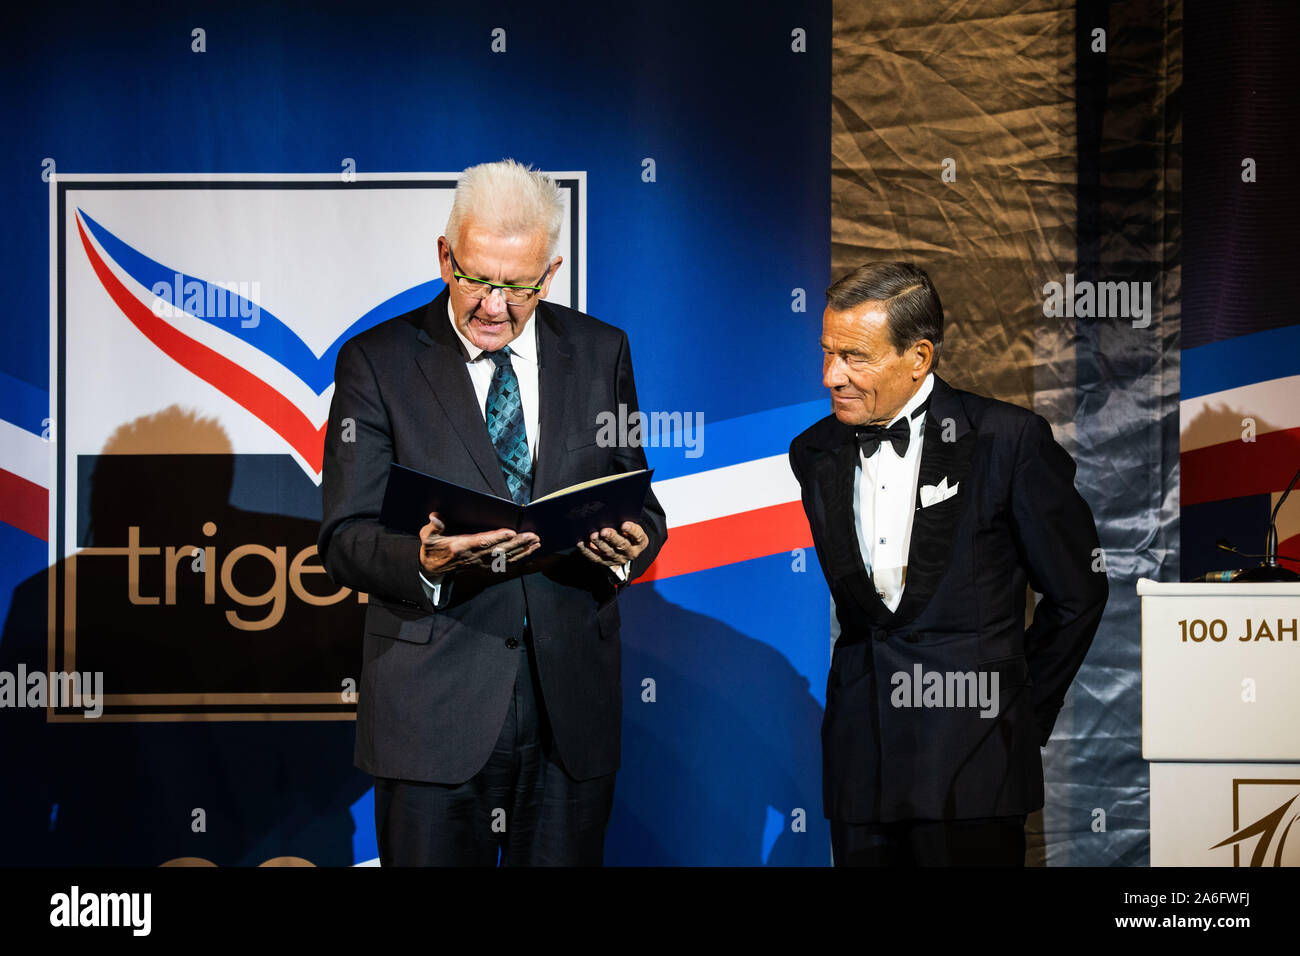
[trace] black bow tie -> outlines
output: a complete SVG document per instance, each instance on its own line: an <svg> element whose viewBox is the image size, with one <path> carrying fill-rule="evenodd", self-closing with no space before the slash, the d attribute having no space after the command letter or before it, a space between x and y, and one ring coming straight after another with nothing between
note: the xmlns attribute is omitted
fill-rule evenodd
<svg viewBox="0 0 1300 956"><path fill-rule="evenodd" d="M877 452L883 440L888 440L892 445L897 456L901 458L905 456L910 443L911 433L910 418L901 418L890 426L871 425L857 426L855 432L861 453L865 457L869 458Z"/></svg>
<svg viewBox="0 0 1300 956"><path fill-rule="evenodd" d="M888 440L893 446L896 455L900 458L904 457L910 444L911 433L910 420L919 416L927 410L929 405L929 396L907 417L901 418L888 427L877 425L856 426L854 430L862 456L869 458L875 454L883 440Z"/></svg>

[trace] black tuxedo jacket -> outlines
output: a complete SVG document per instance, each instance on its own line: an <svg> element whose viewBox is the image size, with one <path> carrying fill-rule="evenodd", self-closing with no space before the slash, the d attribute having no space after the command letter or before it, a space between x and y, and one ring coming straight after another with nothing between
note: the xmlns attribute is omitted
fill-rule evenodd
<svg viewBox="0 0 1300 956"><path fill-rule="evenodd" d="M450 597L439 610L430 605L419 578L419 538L389 531L377 520L391 461L505 498L510 496L469 376L461 344L449 324L446 289L432 302L353 337L340 349L325 442L322 522L318 547L323 565L334 582L369 593L357 711L356 766L377 776L450 784L465 782L484 766L503 724L514 685L525 609L533 637L542 691L560 761L572 777L586 779L610 773L619 767L622 703L617 585L609 569L586 560L574 550L512 566L508 572L453 572ZM541 301L530 321L538 323L540 442L534 467L533 498L592 477L647 467L642 448L597 445L597 414L638 405L626 334L581 312ZM647 569L666 538L665 515L651 491L640 522L651 542L631 566L629 580Z"/></svg>
<svg viewBox="0 0 1300 956"><path fill-rule="evenodd" d="M1040 745L1046 744L1066 692L1092 641L1108 595L1095 526L1089 507L1073 486L1074 462L1054 440L1046 419L1020 407L951 388L936 375L924 428L917 496L904 589L895 613L881 602L864 565L852 514L859 455L853 429L828 415L793 440L789 455L840 626L828 679L822 735L824 811L830 819L856 823L997 816L1027 813L1044 805ZM918 663L924 672L998 672L999 696L996 717L980 718L977 707L901 707L894 674L915 676ZM919 489L946 479L957 494L922 508ZM1026 582L1041 595L1028 630L1025 626Z"/></svg>

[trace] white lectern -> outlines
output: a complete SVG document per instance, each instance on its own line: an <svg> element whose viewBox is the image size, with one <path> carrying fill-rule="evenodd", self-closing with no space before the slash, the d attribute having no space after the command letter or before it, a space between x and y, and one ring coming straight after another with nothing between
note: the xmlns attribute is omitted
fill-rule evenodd
<svg viewBox="0 0 1300 956"><path fill-rule="evenodd" d="M1150 767L1151 866L1300 866L1300 583L1214 583L1164 584L1142 578L1136 587L1142 603L1142 752Z"/></svg>

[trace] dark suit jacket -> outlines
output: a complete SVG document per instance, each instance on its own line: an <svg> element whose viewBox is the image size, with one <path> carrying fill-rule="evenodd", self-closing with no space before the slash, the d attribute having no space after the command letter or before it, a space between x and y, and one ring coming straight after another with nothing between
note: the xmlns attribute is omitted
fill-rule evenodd
<svg viewBox="0 0 1300 956"><path fill-rule="evenodd" d="M951 388L936 375L924 428L918 490L904 589L896 612L890 612L879 598L863 562L852 515L858 456L853 430L830 415L795 438L789 452L821 565L832 593L840 629L829 673L822 733L824 809L828 818L850 822L986 817L1027 813L1044 805L1040 746L1047 742L1065 694L1090 645L1104 609L1108 588L1105 573L1092 571L1100 551L1091 510L1073 486L1074 462L1053 438L1046 419L1020 407ZM916 663L926 672L998 672L999 698L996 718L980 718L976 708L893 706L894 674L915 674ZM939 484L943 478L959 492L942 502L920 508L920 486ZM1026 581L1041 595L1030 627L1025 630Z"/></svg>
<svg viewBox="0 0 1300 956"><path fill-rule="evenodd" d="M446 289L433 302L357 335L340 349L325 444L319 553L329 576L337 583L369 593L357 713L356 766L378 776L456 785L472 777L485 764L505 719L521 650L506 644L519 640L526 613L532 631L542 691L560 761L572 777L583 780L615 771L619 765L621 722L619 614L613 574L573 550L512 566L508 573L454 571L449 599L440 610L430 604L419 579L419 538L386 530L377 520L391 460L506 499L510 496L468 373L461 345L449 324ZM542 301L530 321L538 323L540 444L534 469L533 498L592 477L647 467L641 447L600 447L597 443L597 413L638 407L626 334L583 313ZM648 568L667 536L663 511L651 491L641 521L651 543L632 565L630 579Z"/></svg>

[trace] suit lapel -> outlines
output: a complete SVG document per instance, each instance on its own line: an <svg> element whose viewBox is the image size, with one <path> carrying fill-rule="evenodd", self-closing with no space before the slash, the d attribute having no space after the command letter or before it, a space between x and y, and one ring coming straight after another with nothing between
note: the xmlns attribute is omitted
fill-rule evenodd
<svg viewBox="0 0 1300 956"><path fill-rule="evenodd" d="M951 388L936 375L926 419L904 589L895 617L900 623L912 620L926 607L948 567L952 553L952 539L973 490L970 485L971 461L976 439L959 399ZM957 485L957 492L941 502L922 508L920 498L920 487L940 484L946 478L949 489Z"/></svg>
<svg viewBox="0 0 1300 956"><path fill-rule="evenodd" d="M499 458L488 434L482 410L478 405L462 346L452 330L447 313L448 292L445 288L426 308L418 338L426 347L416 356L416 362L432 393L434 401L441 407L455 434L474 462L493 494L508 500L511 496L501 469Z"/></svg>
<svg viewBox="0 0 1300 956"><path fill-rule="evenodd" d="M539 303L532 321L537 323L540 440L534 469L532 498L539 497L564 486L556 477L563 474L566 432L573 420L578 395L573 374L572 344L552 311L544 301Z"/></svg>
<svg viewBox="0 0 1300 956"><path fill-rule="evenodd" d="M818 487L826 489L824 499L826 560L832 581L844 586L867 614L874 620L884 620L893 616L881 600L864 565L854 512L858 466L858 448L852 427L836 425L833 443L823 451L818 460Z"/></svg>

